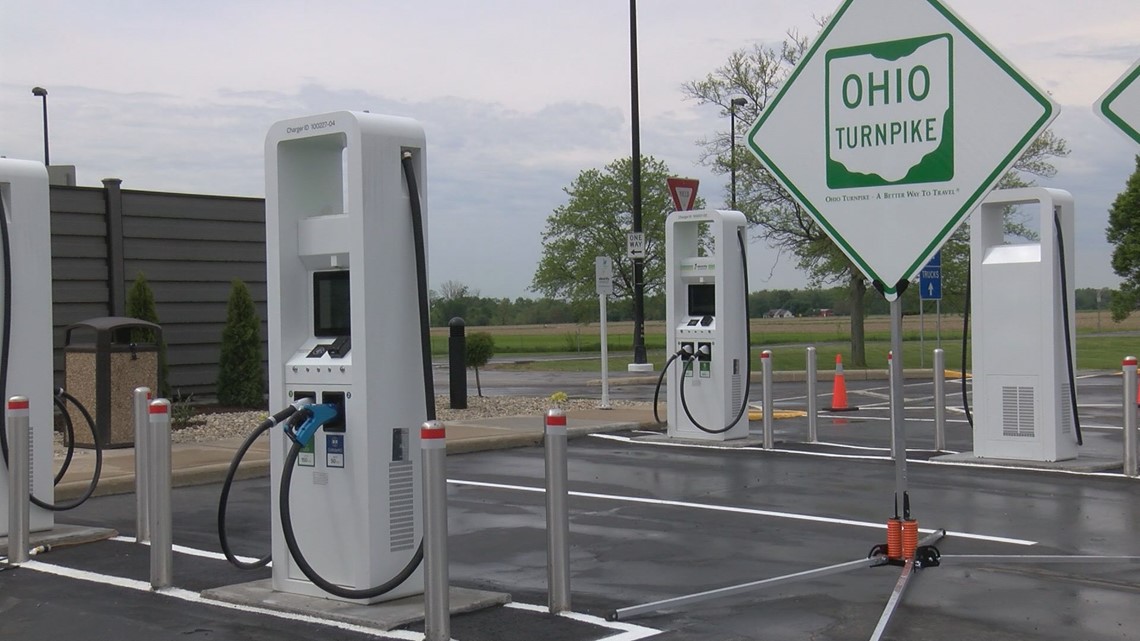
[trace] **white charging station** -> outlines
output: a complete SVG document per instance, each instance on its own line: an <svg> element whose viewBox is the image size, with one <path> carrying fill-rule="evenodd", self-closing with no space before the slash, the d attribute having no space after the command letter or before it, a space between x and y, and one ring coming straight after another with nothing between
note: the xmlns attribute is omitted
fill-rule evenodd
<svg viewBox="0 0 1140 641"><path fill-rule="evenodd" d="M1043 187L993 191L974 212L971 222L971 286L974 452L977 457L1056 462L1077 457L1069 379L1063 314L1068 314L1070 326L1075 333L1074 200L1068 192ZM1004 213L1013 205L1038 205L1040 243L1004 244ZM1056 232L1054 214L1059 218L1063 241ZM1066 286L1067 309L1062 304L1062 286ZM1064 250L1064 281L1059 249Z"/></svg>
<svg viewBox="0 0 1140 641"><path fill-rule="evenodd" d="M11 316L6 396L21 395L29 399L31 438L31 492L39 499L50 504L54 499L52 460L53 405L52 307L50 212L48 175L43 163L0 158L0 196L9 233L11 276L11 309L3 311ZM8 535L8 473L6 465L0 472L0 536ZM51 530L54 524L53 513L32 504L30 511L30 527L32 531ZM0 399L7 408L6 399Z"/></svg>
<svg viewBox="0 0 1140 641"><path fill-rule="evenodd" d="M333 584L351 589L365 589L390 579L410 562L422 538L419 426L425 419L423 366L421 360L416 269L409 196L400 156L410 151L426 213L425 135L415 120L364 113L340 112L281 121L271 127L266 140L266 232L267 238L270 407L281 408L305 396L344 407L344 425L325 425L300 455L292 477L290 509L296 538L310 565ZM286 546L278 506L282 465L292 442L278 431L273 433L271 452L273 590L320 597L330 596L303 576ZM422 567L395 589L367 603L423 593Z"/></svg>
<svg viewBox="0 0 1140 641"><path fill-rule="evenodd" d="M747 222L743 214L736 211L698 210L673 212L666 220L666 346L672 353L689 346L693 359L683 358L668 371L667 409L668 437L719 441L743 438L749 433L747 413L739 410L747 401L748 373L748 351L745 273L745 237Z"/></svg>

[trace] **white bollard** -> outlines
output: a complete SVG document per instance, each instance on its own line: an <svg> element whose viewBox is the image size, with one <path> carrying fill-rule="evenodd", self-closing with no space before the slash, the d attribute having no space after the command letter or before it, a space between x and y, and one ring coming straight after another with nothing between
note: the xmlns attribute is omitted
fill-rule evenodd
<svg viewBox="0 0 1140 641"><path fill-rule="evenodd" d="M765 349L761 354L762 371L763 439L763 448L770 451L774 446L773 424L772 375L771 351Z"/></svg>
<svg viewBox="0 0 1140 641"><path fill-rule="evenodd" d="M158 399L148 403L150 431L148 450L148 486L147 491L149 502L147 509L149 519L150 549L150 582L153 589L158 590L172 586L172 568L173 562L171 486L172 485L170 419L170 402L165 399Z"/></svg>
<svg viewBox="0 0 1140 641"><path fill-rule="evenodd" d="M149 536L148 493L148 472L147 465L150 429L149 418L149 404L151 396L151 390L146 387L138 387L133 390L135 474L136 506L136 541L140 543L147 543L151 540Z"/></svg>
<svg viewBox="0 0 1140 641"><path fill-rule="evenodd" d="M1138 398L1137 367L1137 357L1129 356L1123 360L1124 385L1123 412L1124 417L1123 428L1123 445L1124 449L1123 464L1123 472L1126 476L1135 477L1139 474L1138 467L1137 440L1137 402Z"/></svg>
<svg viewBox="0 0 1140 641"><path fill-rule="evenodd" d="M424 537L425 591L425 641L449 641L450 635L449 574L446 469L446 435L443 423L436 421L427 421L421 427L421 455L423 466Z"/></svg>
<svg viewBox="0 0 1140 641"><path fill-rule="evenodd" d="M9 446L8 477L8 562L14 566L27 562L29 558L30 536L30 438L31 440L29 401L25 396L13 396L8 399L7 412L7 438Z"/></svg>
<svg viewBox="0 0 1140 641"><path fill-rule="evenodd" d="M818 404L817 381L817 362L816 347L806 347L806 371L807 393L808 431L809 442L818 443Z"/></svg>
<svg viewBox="0 0 1140 641"><path fill-rule="evenodd" d="M569 562L568 468L567 461L567 417L563 410L556 408L547 411L544 424L545 439L546 498L548 570L548 606L550 613L555 614L571 610Z"/></svg>

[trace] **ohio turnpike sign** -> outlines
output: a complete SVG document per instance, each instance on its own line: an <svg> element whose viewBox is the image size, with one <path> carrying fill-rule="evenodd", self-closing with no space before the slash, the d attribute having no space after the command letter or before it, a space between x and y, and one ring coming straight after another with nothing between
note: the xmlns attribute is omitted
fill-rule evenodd
<svg viewBox="0 0 1140 641"><path fill-rule="evenodd" d="M868 278L883 282L885 295L892 300L898 296L898 283L912 279L1055 116L1059 108L943 3L936 0L846 0L749 132L747 146Z"/></svg>

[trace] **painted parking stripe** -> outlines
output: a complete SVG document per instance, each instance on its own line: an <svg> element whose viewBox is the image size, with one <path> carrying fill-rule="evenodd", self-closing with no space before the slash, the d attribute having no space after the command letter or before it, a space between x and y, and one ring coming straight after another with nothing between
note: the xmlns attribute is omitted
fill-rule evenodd
<svg viewBox="0 0 1140 641"><path fill-rule="evenodd" d="M570 496L593 499L633 503L742 514L774 518L851 526L876 529L885 529L885 523L877 523L832 517L827 517L742 507L716 505L674 500L573 491L569 491ZM545 493L545 488L457 479L448 479L449 484L537 493ZM1037 541L972 533L947 531L945 535L962 538L1026 546L1036 545ZM932 533L935 529L920 529L925 533Z"/></svg>
<svg viewBox="0 0 1140 641"><path fill-rule="evenodd" d="M188 602L294 621L316 624L352 632L384 638L412 641L423 641L425 634L400 630L384 631L339 621L319 618L314 616L288 613L250 606L227 603L203 598L199 593L180 588L168 588L153 590L148 582L103 574L35 561L29 561L20 567L62 577L117 587L142 592L151 593Z"/></svg>
<svg viewBox="0 0 1140 641"><path fill-rule="evenodd" d="M636 641L660 634L659 630L622 622L612 622L596 616L571 612L564 612L557 615L565 618L619 631L618 634L601 639L598 641ZM503 607L545 614L549 612L548 607L530 604L511 602L503 605Z"/></svg>
<svg viewBox="0 0 1140 641"><path fill-rule="evenodd" d="M278 611L221 602L203 598L197 593L177 588L169 588L155 591L159 594L193 602L219 606L256 614L265 614L276 617L333 626L341 629L394 639L422 641L425 634L400 630L386 631L303 615L295 615ZM107 575L39 562L30 562L22 567L63 577L105 584L140 591L151 592L151 586L146 582ZM597 641L637 641L660 634L662 630L621 622L611 622L596 616L573 612L562 612L558 616L617 631L614 635L602 638ZM175 544L172 551L196 557L225 560L224 554ZM550 610L545 606L514 602L509 602L503 607L547 614ZM133 537L117 536L108 540L135 544L139 542ZM249 557L236 557L243 561L256 560Z"/></svg>

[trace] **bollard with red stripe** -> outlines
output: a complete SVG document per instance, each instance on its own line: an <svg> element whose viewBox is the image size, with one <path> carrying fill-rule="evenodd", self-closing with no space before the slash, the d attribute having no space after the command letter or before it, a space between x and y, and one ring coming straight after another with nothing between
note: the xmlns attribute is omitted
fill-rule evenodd
<svg viewBox="0 0 1140 641"><path fill-rule="evenodd" d="M763 448L768 451L774 448L774 412L772 362L770 350L763 350L761 354L762 372L762 406Z"/></svg>
<svg viewBox="0 0 1140 641"><path fill-rule="evenodd" d="M172 524L172 470L170 401L166 399L155 399L148 404L149 425L147 494L149 502L147 509L150 540L150 581L152 589L159 590L172 586L173 555Z"/></svg>
<svg viewBox="0 0 1140 641"><path fill-rule="evenodd" d="M135 387L132 393L134 428L136 516L136 541L140 543L148 543L150 539L148 510L149 506L147 480L149 476L148 464L149 439L151 430L149 428L149 403L151 399L151 391L147 386Z"/></svg>
<svg viewBox="0 0 1140 641"><path fill-rule="evenodd" d="M424 573L425 641L446 641L450 639L450 615L446 471L446 430L443 422L432 420L423 423L420 430L423 486L424 542Z"/></svg>
<svg viewBox="0 0 1140 641"><path fill-rule="evenodd" d="M1140 455L1137 450L1137 409L1133 402L1140 392L1137 376L1137 358L1133 356L1127 356L1123 361L1124 396L1123 401L1124 416L1123 435L1123 472L1126 476L1133 477L1140 475Z"/></svg>
<svg viewBox="0 0 1140 641"><path fill-rule="evenodd" d="M29 560L30 537L30 480L31 464L30 455L31 441L29 401L25 396L13 396L8 399L7 410L7 439L9 447L8 474L8 563L15 565L25 563Z"/></svg>
<svg viewBox="0 0 1140 641"><path fill-rule="evenodd" d="M567 443L568 437L566 412L559 407L547 410L545 417L545 449L548 580L548 609L553 614L570 610L569 536Z"/></svg>

